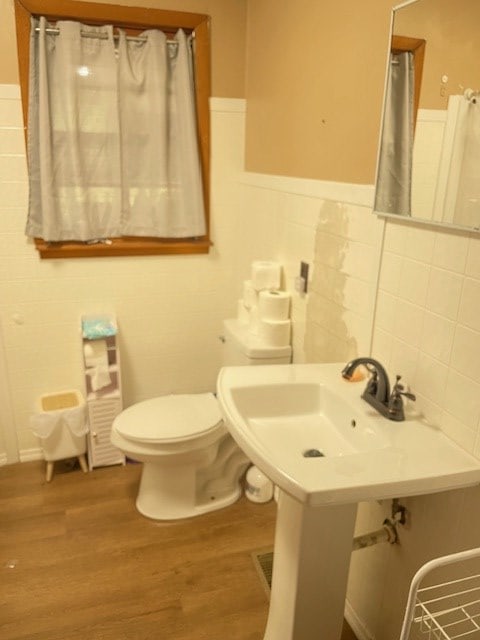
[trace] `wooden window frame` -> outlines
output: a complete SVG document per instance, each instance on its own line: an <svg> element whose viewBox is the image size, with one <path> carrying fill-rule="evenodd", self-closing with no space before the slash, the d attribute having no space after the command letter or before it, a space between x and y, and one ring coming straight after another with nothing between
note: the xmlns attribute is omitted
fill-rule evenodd
<svg viewBox="0 0 480 640"><path fill-rule="evenodd" d="M160 10L147 8L84 2L73 0L51 0L47 3L43 0L14 0L21 93L26 134L28 126L28 97L30 42L30 16L45 16L51 23L61 19L72 19L91 25L112 24L116 27L127 29L129 33L137 33L147 29L156 28L172 34L181 27L188 33L195 32L195 50L197 126L200 153L207 232L203 237L187 239L165 239L132 237L112 238L106 243L87 244L82 242L47 242L40 238L35 238L35 244L41 258L60 258L172 254L207 254L211 245L209 227L210 141L209 99L210 95L210 19L208 15L184 12Z"/></svg>

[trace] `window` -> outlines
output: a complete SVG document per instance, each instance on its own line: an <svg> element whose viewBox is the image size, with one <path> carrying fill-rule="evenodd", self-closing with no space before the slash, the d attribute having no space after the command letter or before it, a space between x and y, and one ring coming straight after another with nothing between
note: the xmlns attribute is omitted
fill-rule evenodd
<svg viewBox="0 0 480 640"><path fill-rule="evenodd" d="M134 36L143 31L154 28L162 30L167 36L172 35L180 28L188 34L194 32L195 37L194 58L197 127L202 169L202 184L206 215L207 232L202 237L183 239L158 239L150 237L132 237L110 238L108 244L102 243L89 244L81 242L46 242L40 238L34 239L41 258L135 255L186 253L207 253L209 249L208 212L209 180L209 110L208 100L210 92L209 53L209 18L205 15L80 2L55 0L49 3L47 12L41 0L15 0L21 89L25 122L27 122L28 100L30 18L44 16L51 24L61 19L77 21L92 26L111 24L126 31L129 36Z"/></svg>

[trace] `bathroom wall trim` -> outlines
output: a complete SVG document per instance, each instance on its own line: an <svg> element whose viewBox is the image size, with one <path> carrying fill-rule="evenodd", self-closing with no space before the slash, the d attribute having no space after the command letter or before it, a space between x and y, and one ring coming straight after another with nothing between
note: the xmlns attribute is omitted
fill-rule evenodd
<svg viewBox="0 0 480 640"><path fill-rule="evenodd" d="M20 88L18 84L0 84L0 99L13 99L17 100L20 99Z"/></svg>
<svg viewBox="0 0 480 640"><path fill-rule="evenodd" d="M246 113L246 99L234 98L210 97L209 102L211 111L220 112L229 112ZM0 99L9 99L16 100L20 99L20 86L17 84L0 84Z"/></svg>
<svg viewBox="0 0 480 640"><path fill-rule="evenodd" d="M20 462L26 462L43 459L43 454L41 448L32 448L20 450Z"/></svg>
<svg viewBox="0 0 480 640"><path fill-rule="evenodd" d="M430 122L446 122L447 118L447 110L431 109L418 109L417 120L421 121Z"/></svg>
<svg viewBox="0 0 480 640"><path fill-rule="evenodd" d="M298 195L314 197L325 200L329 200L373 208L374 194L374 185L365 185L324 181L292 177L244 172L239 177L239 181L243 184L255 187L290 193Z"/></svg>
<svg viewBox="0 0 480 640"><path fill-rule="evenodd" d="M370 633L363 622L358 616L350 603L348 599L345 602L344 616L358 640L375 640L375 636Z"/></svg>
<svg viewBox="0 0 480 640"><path fill-rule="evenodd" d="M246 99L227 98L211 97L209 101L210 107L210 111L215 112L238 113L246 113Z"/></svg>
<svg viewBox="0 0 480 640"><path fill-rule="evenodd" d="M2 324L0 319L0 426L1 431L0 438L2 438L5 449L0 455L5 457L5 463L14 463L19 460L18 447L14 419L12 404L10 394L10 383L8 373L6 356L3 333Z"/></svg>

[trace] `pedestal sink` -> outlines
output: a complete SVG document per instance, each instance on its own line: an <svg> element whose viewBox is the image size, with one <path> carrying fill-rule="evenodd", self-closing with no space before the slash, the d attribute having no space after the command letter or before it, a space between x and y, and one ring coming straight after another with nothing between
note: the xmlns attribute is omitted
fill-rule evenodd
<svg viewBox="0 0 480 640"><path fill-rule="evenodd" d="M233 437L250 459L281 489L277 517L274 552L274 565L269 615L264 640L339 640L341 632L347 580L357 505L359 501L420 495L480 484L480 463L445 436L441 430L433 428L419 418L396 422L385 419L360 398L365 383L346 382L341 376L342 363L326 364L248 366L222 368L218 380L218 397L225 421Z"/></svg>

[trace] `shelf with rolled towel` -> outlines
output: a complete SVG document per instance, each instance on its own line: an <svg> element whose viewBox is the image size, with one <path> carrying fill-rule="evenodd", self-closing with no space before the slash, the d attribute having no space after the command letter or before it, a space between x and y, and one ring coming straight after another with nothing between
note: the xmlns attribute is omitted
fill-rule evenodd
<svg viewBox="0 0 480 640"><path fill-rule="evenodd" d="M119 380L120 370L118 360L118 351L116 343L116 336L108 335L104 337L93 338L85 337L85 332L83 335L83 352L85 372L86 388L87 400L106 398L116 398L120 397L120 385Z"/></svg>
<svg viewBox="0 0 480 640"><path fill-rule="evenodd" d="M84 367L87 401L106 398L121 397L118 379L120 374L118 363L113 365L109 365L107 369L100 374L96 367Z"/></svg>
<svg viewBox="0 0 480 640"><path fill-rule="evenodd" d="M119 369L119 368L117 364L113 364L108 366L108 371L110 374L114 373L118 373ZM96 372L95 367L87 367L86 366L85 371L87 375L92 375Z"/></svg>
<svg viewBox="0 0 480 640"><path fill-rule="evenodd" d="M117 337L118 330L116 319L110 315L84 316L82 320L82 345L87 406L90 429L88 437L88 457L90 469L101 466L126 463L124 454L111 444L110 439L111 425L114 419L122 410L121 368Z"/></svg>
<svg viewBox="0 0 480 640"><path fill-rule="evenodd" d="M117 398L121 398L119 390L115 386L115 382L112 382L108 390L103 390L101 394L97 392L93 391L87 391L87 401L97 400L102 399ZM87 383L87 390L89 385Z"/></svg>

